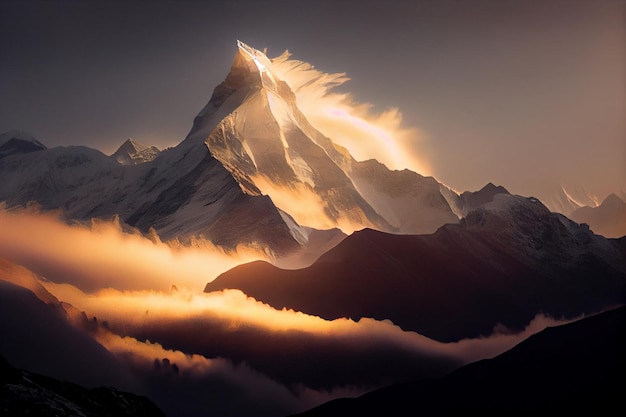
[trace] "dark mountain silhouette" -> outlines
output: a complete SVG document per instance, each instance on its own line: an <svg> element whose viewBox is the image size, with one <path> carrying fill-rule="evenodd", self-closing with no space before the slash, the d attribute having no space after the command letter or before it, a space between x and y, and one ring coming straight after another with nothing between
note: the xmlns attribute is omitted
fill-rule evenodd
<svg viewBox="0 0 626 417"><path fill-rule="evenodd" d="M0 332L3 336L0 340L0 354L16 367L85 386L112 385L125 390L137 390L138 383L113 355L84 332L68 323L66 312L57 301L52 299L45 303L30 290L7 281L3 273L0 277ZM8 272L13 274L15 270Z"/></svg>
<svg viewBox="0 0 626 417"><path fill-rule="evenodd" d="M574 317L626 302L626 260L624 242L593 235L585 225L579 225L558 214L552 213L536 199L497 193L492 201L471 212L458 224L445 225L432 235L392 235L366 229L351 235L309 267L301 270L282 270L261 261L236 267L206 285L205 292L234 287L255 298L278 308L286 307L331 319L339 317L389 319L401 327L441 341L453 341L490 334L498 324L519 331L538 313L559 317Z"/></svg>
<svg viewBox="0 0 626 417"><path fill-rule="evenodd" d="M49 417L62 415L69 416L109 417L113 416L142 417L165 417L164 413L146 397L119 391L111 387L103 387L88 389L72 383L61 381L45 376L14 368L6 361L4 357L0 356L0 411L1 415L20 416L34 416Z"/></svg>
<svg viewBox="0 0 626 417"><path fill-rule="evenodd" d="M510 350L494 358L466 365L442 378L393 386L373 391L358 398L335 400L298 415L304 417L326 417L351 415L436 416L478 415L486 416L571 415L623 415L626 409L623 399L623 389L626 384L626 308L622 307L572 323L547 329L529 338Z"/></svg>

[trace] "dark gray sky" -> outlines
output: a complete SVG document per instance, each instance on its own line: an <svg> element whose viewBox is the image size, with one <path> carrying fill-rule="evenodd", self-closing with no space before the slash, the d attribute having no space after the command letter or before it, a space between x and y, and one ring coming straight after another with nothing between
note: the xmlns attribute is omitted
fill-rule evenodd
<svg viewBox="0 0 626 417"><path fill-rule="evenodd" d="M378 110L398 106L407 126L419 128L425 138L414 149L428 159L434 176L458 190L477 189L489 181L504 185L512 192L539 196L544 188L560 181L581 184L602 198L610 192L626 190L625 60L626 6L624 0L575 0L249 1L191 1L1 0L0 7L0 132L12 129L28 130L48 146L83 144L111 153L128 137L162 147L174 145L185 137L196 115L228 72L239 39L259 49L267 47L270 58L290 49L294 58L304 60L327 72L345 72L352 79L340 89L351 92L358 101L373 103Z"/></svg>

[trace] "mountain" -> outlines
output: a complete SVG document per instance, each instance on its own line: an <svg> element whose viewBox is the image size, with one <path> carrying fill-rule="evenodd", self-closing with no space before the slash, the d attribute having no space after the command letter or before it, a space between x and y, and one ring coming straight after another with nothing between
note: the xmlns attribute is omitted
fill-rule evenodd
<svg viewBox="0 0 626 417"><path fill-rule="evenodd" d="M444 223L458 221L439 189L438 181L409 171L392 171L376 161L357 162L348 152L315 129L297 107L296 98L290 87L274 73L271 61L262 53L238 40L238 51L227 79L216 88L210 101L195 119L193 127L185 141L205 141L213 156L221 162L245 189L258 190L270 196L281 209L291 214L298 223L318 228L339 227L348 232L366 227L392 232L409 233L431 232Z"/></svg>
<svg viewBox="0 0 626 417"><path fill-rule="evenodd" d="M159 152L128 139L112 156L81 146L46 148L32 137L11 135L1 146L13 141L0 161L0 204L13 208L30 204L58 213L70 223L117 216L125 229L134 228L167 241L189 244L206 239L229 251L247 246L263 251L272 262L257 262L233 268L205 286L206 292L239 289L206 295L188 288L170 291L131 291L126 288L101 288L87 294L67 284L76 265L87 282L96 260L74 260L65 252L41 260L47 264L67 262L65 282L47 283L23 268L0 259L0 335L0 354L16 367L90 387L107 385L148 395L171 415L268 415L273 410L295 412L332 397L371 389L394 382L438 377L505 344L520 341L528 332L516 333L536 318L572 319L626 303L626 238L608 239L548 209L539 200L511 194L504 188L490 183L481 190L459 194L437 180L409 170L391 170L376 160L359 161L315 128L299 108L293 89L277 75L278 62L238 41L233 65L196 118L188 135L178 145ZM102 283L102 287L141 276L151 286L152 274L132 272ZM128 267L151 262L153 251L144 255L128 250ZM49 240L37 230L27 239ZM113 260L127 247L105 253ZM202 262L191 267L205 273ZM48 389L33 395L48 397ZM58 405L76 408L71 401Z"/></svg>
<svg viewBox="0 0 626 417"><path fill-rule="evenodd" d="M276 308L288 308L331 319L339 317L389 319L401 327L441 341L454 341L491 334L497 326L520 331L539 312L554 317L574 317L626 302L626 242L595 235L584 225L578 225L560 214L552 213L537 200L495 191L492 185L474 195L477 201L490 194L493 199L471 211L457 224L446 224L430 235L394 235L368 229L354 233L307 268L294 271L282 270L260 261L236 267L206 285L205 292L228 288L237 289Z"/></svg>
<svg viewBox="0 0 626 417"><path fill-rule="evenodd" d="M619 197L615 194L610 194L602 202L599 206L595 207L584 206L577 209L570 214L570 218L579 223L586 223L593 231L606 237L611 237L616 238L626 236L626 203Z"/></svg>
<svg viewBox="0 0 626 417"><path fill-rule="evenodd" d="M147 146L139 143L130 138L129 138L120 146L116 152L111 155L117 162L123 165L135 165L151 161L159 155L160 151L156 146Z"/></svg>
<svg viewBox="0 0 626 417"><path fill-rule="evenodd" d="M0 338L0 354L15 367L89 387L104 385L110 385L127 390L134 390L138 388L135 378L119 362L113 355L83 331L71 325L61 303L41 286L31 272L22 267L0 259L0 334L7 337Z"/></svg>
<svg viewBox="0 0 626 417"><path fill-rule="evenodd" d="M192 130L181 143L160 153L128 139L111 157L85 147L59 147L30 153L12 154L0 160L0 200L13 207L35 201L44 209L61 209L69 219L80 220L118 216L123 222L144 232L154 229L161 239L191 242L195 238L203 238L230 250L240 245L251 246L279 258L290 256L287 266L307 264L341 240L347 233L367 227L394 233L429 233L446 223L457 223L458 219L436 180L407 170L392 171L376 161L356 161L349 153L316 130L298 108L293 91L272 71L272 62L260 51L238 42L234 62L225 80L216 87L208 103L194 120ZM307 254L301 258L292 256L300 251Z"/></svg>
<svg viewBox="0 0 626 417"><path fill-rule="evenodd" d="M0 172L4 180L0 187L0 200L6 201L9 206L22 205L34 200L44 209L62 209L67 217L72 219L109 218L116 215L125 223L147 233L152 227L163 240L178 239L183 243L195 237L208 239L220 246L233 250L239 244L259 247L280 254L298 249L299 245L282 215L269 198L258 193L254 195L244 193L229 172L212 157L204 143L195 146L186 143L163 152L155 160L137 165L123 165L98 151L84 147L59 147L23 155L6 157L0 161Z"/></svg>
<svg viewBox="0 0 626 417"><path fill-rule="evenodd" d="M511 415L515 416L560 414L619 415L626 411L623 399L623 388L626 384L626 308L622 307L568 324L546 329L522 342L510 350L494 358L467 365L439 379L392 386L370 392L360 397L335 400L298 415L304 417L326 417L352 415L436 416L451 415L483 415L492 416Z"/></svg>
<svg viewBox="0 0 626 417"><path fill-rule="evenodd" d="M480 207L481 206L493 201L496 194L511 194L504 187L495 185L491 183L489 183L480 190L475 192L465 191L460 195L461 205L465 215L471 211Z"/></svg>
<svg viewBox="0 0 626 417"><path fill-rule="evenodd" d="M44 145L27 132L15 130L11 130L0 135L0 159L10 155L16 155L28 153L46 149L45 145Z"/></svg>
<svg viewBox="0 0 626 417"><path fill-rule="evenodd" d="M75 416L106 417L110 416L147 417L165 417L164 413L154 404L148 398L125 392L119 391L111 387L103 387L88 389L78 385L22 370L13 367L0 355L0 409L4 415L19 416L35 415L40 416Z"/></svg>

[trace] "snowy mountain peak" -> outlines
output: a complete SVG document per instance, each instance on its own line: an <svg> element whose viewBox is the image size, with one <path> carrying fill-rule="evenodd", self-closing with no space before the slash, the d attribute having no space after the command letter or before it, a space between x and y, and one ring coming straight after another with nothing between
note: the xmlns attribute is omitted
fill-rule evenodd
<svg viewBox="0 0 626 417"><path fill-rule="evenodd" d="M128 138L118 149L115 153L111 155L117 162L123 165L135 165L150 161L156 158L160 154L160 150L154 146L149 146L138 143L131 138Z"/></svg>
<svg viewBox="0 0 626 417"><path fill-rule="evenodd" d="M346 233L366 227L392 232L417 233L431 232L446 222L458 220L442 196L435 181L430 182L418 174L413 175L391 172L385 166L379 167L367 162L358 162L345 150L312 126L298 106L293 91L274 71L272 61L262 52L237 40L237 48L231 68L225 80L216 87L209 102L194 120L194 126L185 141L190 145L205 142L212 156L228 169L246 194L259 191L269 196L280 209L290 214L297 223L319 229L340 228ZM417 209L423 216L414 216ZM401 199L396 198L401 189Z"/></svg>
<svg viewBox="0 0 626 417"><path fill-rule="evenodd" d="M85 148L58 148L17 158L7 158L0 163L0 199L14 205L36 200L45 209L61 208L72 218L85 219L117 215L128 225L143 231L154 229L163 241L177 239L181 242L190 242L196 237L209 240L218 246L231 249L244 245L278 256L290 255L305 247L309 253L319 253L310 248L326 247L347 233L366 228L395 233L431 233L444 224L459 221L440 189L441 185L434 179L408 170L394 171L374 160L360 162L311 125L297 104L294 94L287 83L277 76L272 63L265 54L239 41L230 70L223 82L216 86L209 101L196 117L191 131L179 145L162 152L129 139L111 156Z"/></svg>
<svg viewBox="0 0 626 417"><path fill-rule="evenodd" d="M276 86L276 77L273 73L271 62L263 52L249 46L241 41L237 40L237 45L248 63L251 64L251 70L256 69L261 76L261 80L266 84L273 88Z"/></svg>

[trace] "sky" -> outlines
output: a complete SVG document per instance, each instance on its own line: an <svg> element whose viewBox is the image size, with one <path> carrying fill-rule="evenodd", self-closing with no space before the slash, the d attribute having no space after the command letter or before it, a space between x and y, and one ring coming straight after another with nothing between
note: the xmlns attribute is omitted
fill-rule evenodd
<svg viewBox="0 0 626 417"><path fill-rule="evenodd" d="M489 181L506 187L514 194L539 195L559 183L581 185L599 197L626 190L626 55L626 2L622 0L534 0L294 1L194 1L2 0L0 8L0 133L12 129L26 130L48 146L86 145L110 154L128 137L163 148L178 144L190 130L194 118L229 71L238 39L275 57L288 48L293 58L306 61L325 73L345 72L350 79L336 90L351 93L354 102L371 104L371 113L397 108L404 126L416 134L407 151L426 161L431 175L459 191L479 189Z"/></svg>

